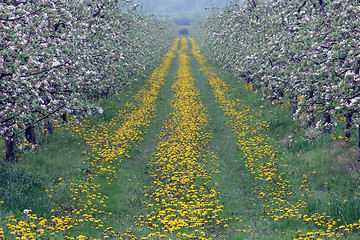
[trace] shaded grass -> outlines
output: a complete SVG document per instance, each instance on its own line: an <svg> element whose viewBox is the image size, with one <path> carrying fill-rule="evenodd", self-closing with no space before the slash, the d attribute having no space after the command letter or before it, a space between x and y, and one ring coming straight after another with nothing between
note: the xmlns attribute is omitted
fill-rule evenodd
<svg viewBox="0 0 360 240"><path fill-rule="evenodd" d="M78 145L79 139L73 138L65 131L58 129L51 135L38 135L38 145L37 149L32 151L28 150L19 155L20 156L18 162L10 164L1 163L0 172L0 201L4 201L3 207L0 211L4 211L3 214L9 211L14 214L19 214L25 209L29 209L41 216L46 213L50 214L50 210L54 205L54 201L48 197L47 189L51 189L57 183L57 179L61 177L68 178L77 176L80 172L78 166L83 156L81 147ZM58 199L63 197L59 196L53 199ZM65 193L61 192L60 195Z"/></svg>
<svg viewBox="0 0 360 240"><path fill-rule="evenodd" d="M42 213L46 212L49 207L50 203L44 190L48 183L46 179L37 172L35 171L28 171L28 169L23 166L16 167L0 163L0 201L3 201L4 203L0 205L3 210L10 211L14 213L19 213L26 209L35 209Z"/></svg>

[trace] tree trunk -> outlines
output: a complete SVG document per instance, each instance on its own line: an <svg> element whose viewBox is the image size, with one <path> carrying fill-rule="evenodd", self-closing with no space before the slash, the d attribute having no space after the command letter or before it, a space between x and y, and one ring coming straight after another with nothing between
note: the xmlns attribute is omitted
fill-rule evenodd
<svg viewBox="0 0 360 240"><path fill-rule="evenodd" d="M292 114L294 115L296 112L298 108L298 102L297 101L293 101L291 97L290 100L290 105L292 109Z"/></svg>
<svg viewBox="0 0 360 240"><path fill-rule="evenodd" d="M358 59L355 65L354 72L354 73L358 75L360 72L360 59ZM359 125L358 131L358 135L359 139L358 140L358 160L360 163L360 127Z"/></svg>
<svg viewBox="0 0 360 240"><path fill-rule="evenodd" d="M102 91L100 94L100 98L105 99L109 96L109 91Z"/></svg>
<svg viewBox="0 0 360 240"><path fill-rule="evenodd" d="M327 112L325 112L324 115L324 120L326 125L327 125L324 130L325 133L329 133L331 128L331 115Z"/></svg>
<svg viewBox="0 0 360 240"><path fill-rule="evenodd" d="M354 73L357 74L359 74L360 70L360 60L357 60L356 64L355 65Z"/></svg>
<svg viewBox="0 0 360 240"><path fill-rule="evenodd" d="M15 140L12 138L8 139L5 139L5 162L10 163L14 162L16 161L15 150Z"/></svg>
<svg viewBox="0 0 360 240"><path fill-rule="evenodd" d="M360 163L360 125L358 128L358 139L359 137L358 142L358 160Z"/></svg>
<svg viewBox="0 0 360 240"><path fill-rule="evenodd" d="M319 0L319 5L322 12L325 12L325 4L323 0Z"/></svg>
<svg viewBox="0 0 360 240"><path fill-rule="evenodd" d="M30 125L30 126L26 128L25 132L25 136L28 142L34 145L36 144L36 139L35 130L34 126Z"/></svg>
<svg viewBox="0 0 360 240"><path fill-rule="evenodd" d="M284 95L283 91L280 90L277 95L278 95L278 98L279 100L284 97Z"/></svg>
<svg viewBox="0 0 360 240"><path fill-rule="evenodd" d="M45 120L44 126L45 130L48 134L53 135L54 128L52 124L48 119L46 122Z"/></svg>
<svg viewBox="0 0 360 240"><path fill-rule="evenodd" d="M344 134L344 138L345 140L349 140L351 136L351 132L352 120L353 113L352 111L348 111L345 115L345 119Z"/></svg>
<svg viewBox="0 0 360 240"><path fill-rule="evenodd" d="M65 122L67 122L67 118L66 113L65 113L61 115L62 120Z"/></svg>
<svg viewBox="0 0 360 240"><path fill-rule="evenodd" d="M248 77L245 78L247 79L245 79L247 84L253 83L252 82L252 78Z"/></svg>

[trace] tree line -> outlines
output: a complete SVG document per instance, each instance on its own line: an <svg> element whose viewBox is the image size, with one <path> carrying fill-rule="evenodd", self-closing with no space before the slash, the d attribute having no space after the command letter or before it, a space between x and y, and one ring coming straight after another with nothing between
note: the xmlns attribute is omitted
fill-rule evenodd
<svg viewBox="0 0 360 240"><path fill-rule="evenodd" d="M48 132L52 132L54 123L61 121L67 121L70 117L74 119L90 114L95 111L102 112L93 99L97 99L117 94L139 74L145 74L146 70L155 66L170 46L174 38L173 23L165 20L160 20L153 16L137 14L135 10L137 5L132 5L131 1L123 0L108 0L104 1L88 0L37 0L25 1L5 0L0 2L0 132L5 142L5 160L9 162L15 159L16 146L21 149L27 141L34 146L36 144L35 127L40 126Z"/></svg>
<svg viewBox="0 0 360 240"><path fill-rule="evenodd" d="M360 101L359 81L360 57L360 2L353 0L301 0L297 1L287 0L248 0L241 3L233 2L219 14L197 22L193 32L207 57L221 64L223 68L229 71L249 84L267 99L275 100L281 103L288 102L293 110L293 118L305 126L310 126L320 131L328 131L335 125L344 123L344 139L350 139L352 127L359 127L360 121L359 111Z"/></svg>

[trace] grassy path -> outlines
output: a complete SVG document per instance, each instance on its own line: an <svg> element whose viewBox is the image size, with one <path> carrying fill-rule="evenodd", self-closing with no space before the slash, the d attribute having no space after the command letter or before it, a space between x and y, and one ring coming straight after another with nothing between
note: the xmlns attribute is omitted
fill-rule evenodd
<svg viewBox="0 0 360 240"><path fill-rule="evenodd" d="M210 144L210 149L217 157L217 161L219 165L220 174L214 175L213 180L218 183L221 200L224 206L223 215L230 219L228 229L221 234L225 237L239 238L241 239L246 236L246 232L251 230L251 226L260 224L260 216L256 215L257 209L254 205L253 192L254 184L249 177L246 169L244 165L237 162L243 156L237 145L237 138L229 125L230 123L214 97L207 80L200 70L200 66L191 52L191 63L194 75L197 80L196 85L200 92L203 101L211 117L210 122L210 126L213 132L213 138ZM246 218L246 223L242 220Z"/></svg>
<svg viewBox="0 0 360 240"><path fill-rule="evenodd" d="M188 43L186 39L182 39L181 46L179 53L177 80L171 88L175 95L171 100L171 110L164 124L163 130L160 136L161 140L148 166L150 173L149 184L145 186L148 198L146 212L138 217L140 225L153 231L145 237L168 238L189 238L206 239L210 231L223 227L224 220L219 215L223 206L219 204L216 190L211 184L212 173L217 171L212 159L205 154L208 143L211 137L208 127L208 116L199 98L199 94L194 85L195 80L192 76L189 61L189 56L184 52L188 50ZM213 165L213 169L209 169L209 165Z"/></svg>
<svg viewBox="0 0 360 240"><path fill-rule="evenodd" d="M178 50L174 48L175 57L170 67L168 75L166 77L166 81L157 101L156 114L143 137L143 140L139 143L134 145L126 158L121 165L122 174L120 174L116 185L109 189L108 193L111 197L110 204L110 208L114 210L114 215L112 220L112 225L115 226L114 231L122 238L131 238L135 236L143 235L146 229L139 227L139 224L136 224L136 216L143 214L145 206L143 197L145 193L143 186L147 184L148 182L149 173L147 165L151 156L159 141L158 136L160 134L162 124L168 113L170 108L170 104L168 100L172 97L171 87L175 80L177 68L177 61L178 55L175 51Z"/></svg>

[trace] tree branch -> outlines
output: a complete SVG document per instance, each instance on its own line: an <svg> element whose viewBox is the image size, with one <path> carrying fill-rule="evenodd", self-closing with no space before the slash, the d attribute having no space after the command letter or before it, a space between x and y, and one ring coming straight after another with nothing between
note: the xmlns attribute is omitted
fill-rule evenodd
<svg viewBox="0 0 360 240"><path fill-rule="evenodd" d="M26 15L15 18L10 19L8 18L1 18L0 16L0 20L5 21L16 21L31 15L36 13L42 9L38 9Z"/></svg>
<svg viewBox="0 0 360 240"><path fill-rule="evenodd" d="M27 77L41 74L52 70L56 68L61 67L66 65L66 63L64 64L62 64L55 67L49 69L45 69L42 71L26 75L22 75L18 77Z"/></svg>

